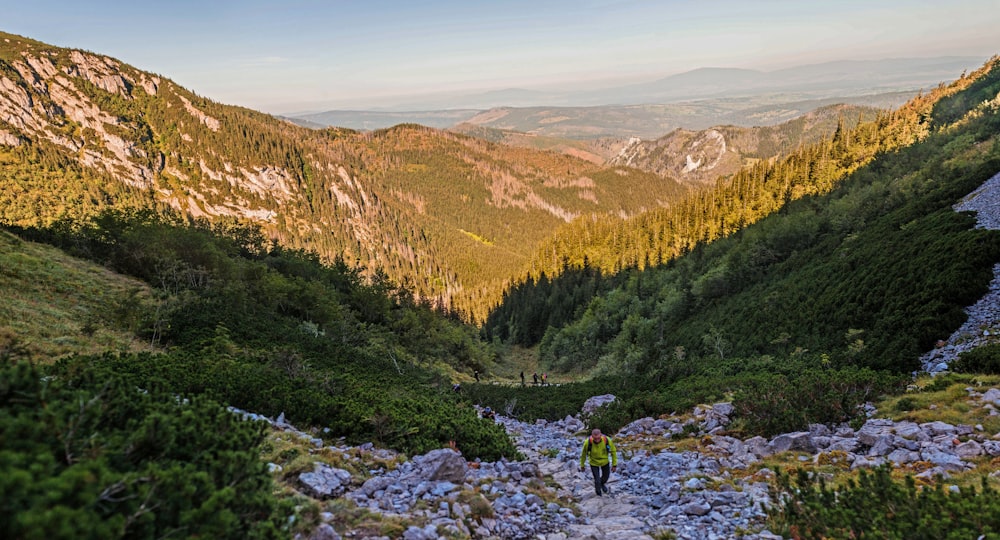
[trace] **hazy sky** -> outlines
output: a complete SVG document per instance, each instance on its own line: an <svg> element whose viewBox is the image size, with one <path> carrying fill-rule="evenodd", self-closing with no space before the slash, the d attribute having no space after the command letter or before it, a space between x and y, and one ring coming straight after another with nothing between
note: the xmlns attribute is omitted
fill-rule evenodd
<svg viewBox="0 0 1000 540"><path fill-rule="evenodd" d="M955 55L988 57L1000 52L1000 0L695 0L399 0L0 0L0 29L63 47L80 48L115 57L140 69L161 74L207 98L275 113L338 107L364 108L402 102L401 96L442 92L555 87L586 81L611 87L613 78L647 81L701 67L735 67L767 70L833 60Z"/></svg>

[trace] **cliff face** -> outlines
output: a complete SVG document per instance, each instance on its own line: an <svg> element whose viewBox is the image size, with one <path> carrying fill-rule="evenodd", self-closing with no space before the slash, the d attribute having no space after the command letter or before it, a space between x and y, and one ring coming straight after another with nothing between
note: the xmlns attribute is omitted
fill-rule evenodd
<svg viewBox="0 0 1000 540"><path fill-rule="evenodd" d="M78 155L84 165L105 169L129 185L141 188L152 187L154 177L162 163L160 156L151 156L128 136L138 127L103 110L82 87L90 85L125 100L134 100L133 91L155 96L160 82L158 78L127 69L111 59L73 51L69 53L68 61L57 66L58 54L44 50L35 52L29 48L22 51L21 56L8 64L10 69L0 75L0 120L21 133L33 138L41 138ZM0 129L0 144L18 145L21 139L10 131Z"/></svg>
<svg viewBox="0 0 1000 540"><path fill-rule="evenodd" d="M238 197L215 197L221 190L212 183L223 183L242 191L283 202L293 198L293 173L281 166L267 165L254 166L225 159L210 164L198 155L212 148L183 148L204 138L202 131L220 133L221 121L192 103L194 97L168 81L122 64L110 58L73 50L69 51L39 47L13 37L6 37L8 61L0 72L0 144L15 148L28 141L48 141L87 168L98 170L130 187L155 191L157 199L194 216L238 216L267 221L275 216ZM185 190L172 189L158 181L162 175L183 181ZM191 161L197 164L197 174L192 175L184 164ZM171 131L176 133L180 145L170 144Z"/></svg>

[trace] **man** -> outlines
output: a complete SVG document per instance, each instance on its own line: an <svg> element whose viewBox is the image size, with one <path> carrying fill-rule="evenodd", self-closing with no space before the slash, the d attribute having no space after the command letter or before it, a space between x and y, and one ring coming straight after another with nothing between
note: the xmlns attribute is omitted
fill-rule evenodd
<svg viewBox="0 0 1000 540"><path fill-rule="evenodd" d="M606 485L611 473L617 470L617 451L613 442L609 437L602 435L600 429L595 428L584 444L580 459L580 471L583 472L585 464L589 458L590 466L594 481L596 495L601 496L610 491Z"/></svg>
<svg viewBox="0 0 1000 540"><path fill-rule="evenodd" d="M525 375L523 371L520 372L521 386L524 387L525 385Z"/></svg>

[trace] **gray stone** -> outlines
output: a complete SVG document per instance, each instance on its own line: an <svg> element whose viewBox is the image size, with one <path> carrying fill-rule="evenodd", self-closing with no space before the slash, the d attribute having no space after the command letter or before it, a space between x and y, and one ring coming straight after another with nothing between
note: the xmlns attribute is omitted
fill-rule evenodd
<svg viewBox="0 0 1000 540"><path fill-rule="evenodd" d="M936 421L919 424L923 431L932 437L942 436L940 435L950 436L955 435L957 431L956 427L947 423L939 421Z"/></svg>
<svg viewBox="0 0 1000 540"><path fill-rule="evenodd" d="M985 453L993 457L1000 456L1000 441L995 441L991 440L982 443L983 449Z"/></svg>
<svg viewBox="0 0 1000 540"><path fill-rule="evenodd" d="M976 457L984 454L983 446L977 442L971 440L960 444L955 447L955 454L962 459L967 459Z"/></svg>
<svg viewBox="0 0 1000 540"><path fill-rule="evenodd" d="M720 416L727 417L731 416L734 410L734 408L732 404L728 402L722 403L717 403L712 406L712 412Z"/></svg>
<svg viewBox="0 0 1000 540"><path fill-rule="evenodd" d="M830 429L826 425L822 424L809 424L808 431L815 437L828 437L833 434Z"/></svg>
<svg viewBox="0 0 1000 540"><path fill-rule="evenodd" d="M859 429L856 435L857 440L862 444L866 446L873 446L879 437L892 434L893 422L887 419L870 419Z"/></svg>
<svg viewBox="0 0 1000 540"><path fill-rule="evenodd" d="M884 458L876 457L869 459L863 456L858 456L854 461L851 466L851 470L865 468L869 469L878 467L884 463Z"/></svg>
<svg viewBox="0 0 1000 540"><path fill-rule="evenodd" d="M322 463L317 463L314 467L314 471L300 474L298 479L300 484L304 487L309 495L315 498L323 499L340 496L346 491L351 479L350 473L346 470L334 468Z"/></svg>
<svg viewBox="0 0 1000 540"><path fill-rule="evenodd" d="M855 438L841 438L833 437L830 443L826 448L827 451L833 451L837 450L849 453L855 452L860 446L860 442Z"/></svg>
<svg viewBox="0 0 1000 540"><path fill-rule="evenodd" d="M769 446L774 454L790 451L816 452L816 447L812 440L810 432L795 432L793 433L781 434L772 439Z"/></svg>
<svg viewBox="0 0 1000 540"><path fill-rule="evenodd" d="M613 402L617 399L613 394L604 394L606 395L594 396L586 400L581 410L582 413L587 414L593 413L597 409Z"/></svg>
<svg viewBox="0 0 1000 540"><path fill-rule="evenodd" d="M897 449L890 453L887 457L890 461L897 465L900 465L917 461L920 459L920 454L914 451L903 449Z"/></svg>
<svg viewBox="0 0 1000 540"><path fill-rule="evenodd" d="M683 512L688 515L703 516L707 514L711 511L711 505L703 501L699 501L686 504L682 508Z"/></svg>
<svg viewBox="0 0 1000 540"><path fill-rule="evenodd" d="M915 439L922 431L919 425L914 422L907 421L903 421L895 424L894 430L897 435L906 439Z"/></svg>
<svg viewBox="0 0 1000 540"><path fill-rule="evenodd" d="M994 404L995 405L1000 405L1000 389L995 388L991 388L984 393L981 397L982 401Z"/></svg>
<svg viewBox="0 0 1000 540"><path fill-rule="evenodd" d="M403 533L403 540L437 540L439 537L436 526L432 525L428 525L422 528L415 526L410 527Z"/></svg>
<svg viewBox="0 0 1000 540"><path fill-rule="evenodd" d="M893 443L894 437L891 435L882 435L877 438L868 453L869 456L885 456L892 452L895 447Z"/></svg>
<svg viewBox="0 0 1000 540"><path fill-rule="evenodd" d="M944 470L953 472L958 471L964 471L968 465L956 455L944 452L936 448L931 448L920 453L923 460L928 461Z"/></svg>
<svg viewBox="0 0 1000 540"><path fill-rule="evenodd" d="M766 457L771 455L772 453L769 447L768 442L764 437L756 436L744 441L744 444L746 451L758 457Z"/></svg>
<svg viewBox="0 0 1000 540"><path fill-rule="evenodd" d="M430 452L422 456L418 456L413 459L414 464L417 468L413 473L416 477L434 481L446 481L458 484L462 483L468 470L468 463L459 453L447 448L442 448Z"/></svg>
<svg viewBox="0 0 1000 540"><path fill-rule="evenodd" d="M341 540L341 537L329 523L321 523L310 535L308 540Z"/></svg>

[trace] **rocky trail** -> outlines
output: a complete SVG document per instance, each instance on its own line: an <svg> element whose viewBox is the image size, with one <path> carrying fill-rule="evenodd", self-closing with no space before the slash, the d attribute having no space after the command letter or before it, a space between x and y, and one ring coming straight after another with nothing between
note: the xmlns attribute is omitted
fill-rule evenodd
<svg viewBox="0 0 1000 540"><path fill-rule="evenodd" d="M571 417L558 422L526 424L505 418L501 420L527 458L538 462L541 473L552 477L559 487L558 491L577 504L581 520L568 525L565 530L543 537L547 539L580 538L618 540L652 538L651 534L672 532L679 538L731 538L761 526L764 516L761 507L768 502L767 483L734 481L722 471L723 464L717 459L694 452L651 452L630 450L630 442L660 438L681 433L687 424L664 420L647 419L631 425L620 433L628 433L628 440L619 438L619 467L609 480L610 495L596 496L589 470L580 473L578 465L585 427L581 421ZM722 413L732 412L726 403L705 412L706 425L728 420ZM599 396L589 401L585 409L607 401L614 396ZM769 538L774 537L766 533L746 538Z"/></svg>
<svg viewBox="0 0 1000 540"><path fill-rule="evenodd" d="M313 471L297 475L297 489L315 500L344 498L382 518L398 518L410 525L399 535L388 536L359 530L335 530L336 516L325 512L319 528L298 538L314 540L365 538L420 540L454 538L565 540L683 539L781 539L766 529L766 509L771 502L768 485L774 474L761 460L789 452L800 462L835 464L844 469L872 468L888 464L921 478L949 478L952 473L973 470L981 457L1000 458L1000 433L989 433L980 425L954 425L939 421L919 423L878 418L875 409L869 409L870 418L862 427L811 425L808 431L781 434L770 440L758 436L744 440L724 435L733 407L726 402L698 408L682 418L644 418L631 423L614 435L619 449L618 473L612 474L610 496L595 496L589 471L581 473L577 466L586 428L577 415L554 422L525 423L506 417L497 417L516 442L525 459L521 461L472 462L448 447L400 461L394 452L365 445L361 447L325 446L323 440L296 430L280 418L271 424L279 430L290 431L316 447L315 454L340 454L340 459L368 464L373 457L402 463L396 467L372 468L365 480L317 460ZM1000 415L1000 388L967 388L966 407L990 416ZM585 408L614 398L608 395L591 398ZM674 443L693 450L673 450Z"/></svg>

